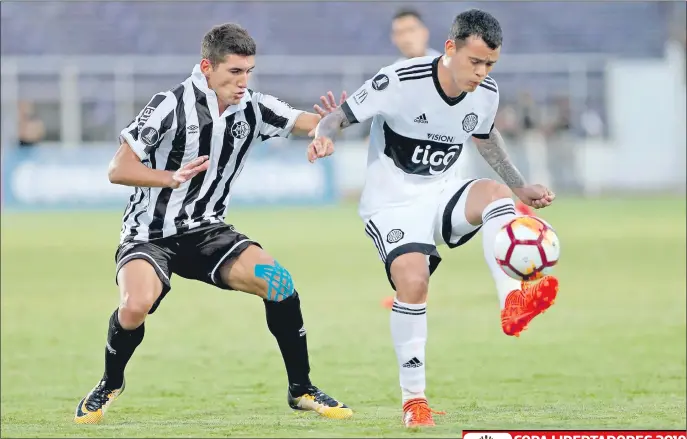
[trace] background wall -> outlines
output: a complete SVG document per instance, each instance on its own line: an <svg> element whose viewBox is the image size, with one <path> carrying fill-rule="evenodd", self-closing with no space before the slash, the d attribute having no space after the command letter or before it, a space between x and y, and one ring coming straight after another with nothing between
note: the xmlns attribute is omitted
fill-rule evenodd
<svg viewBox="0 0 687 439"><path fill-rule="evenodd" d="M2 4L2 136L4 204L6 208L45 204L39 196L26 197L37 185L29 187L27 169L41 172L46 164L54 163L67 186L77 186L84 173L59 171L61 165L86 172L95 179L116 147L117 134L155 92L168 88L184 79L197 61L200 39L212 24L238 20L254 35L259 47L258 65L251 86L283 98L299 108L310 109L324 91L355 90L366 78L398 57L389 37L391 16L403 2L367 3L282 3L38 2ZM508 140L513 157L527 177L552 185L557 191L590 195L610 191L682 191L685 181L685 128L684 3L638 2L628 3L466 2L461 9L478 5L500 18L505 36L502 59L492 75L499 83L502 95L497 125ZM343 193L359 191L365 164L365 139L369 123L345 131L346 145L318 172L303 175L297 167L278 171L273 178L331 179L334 183L326 199L329 203ZM435 48L441 48L452 17L458 11L454 3L430 2L421 6ZM301 159L307 139L295 139L274 146L282 152L268 160ZM124 191L101 184L83 190L93 200L107 199L119 204ZM460 165L468 175L492 175L479 156L469 154ZM306 23L328 22L325 36L320 28ZM52 185L41 188L40 193L62 190ZM38 161L36 151L51 150ZM66 151L88 149L87 154Z"/></svg>

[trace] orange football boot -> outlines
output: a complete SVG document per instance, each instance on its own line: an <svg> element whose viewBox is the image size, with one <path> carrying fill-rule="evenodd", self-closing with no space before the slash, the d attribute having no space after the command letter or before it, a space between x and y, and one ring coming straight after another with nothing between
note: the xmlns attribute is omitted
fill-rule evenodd
<svg viewBox="0 0 687 439"><path fill-rule="evenodd" d="M544 312L554 303L559 287L559 282L554 276L546 276L538 281L532 282L523 282L520 290L514 290L510 292L506 299L505 307L501 312L501 320L503 332L507 335L512 336L518 336L536 316Z"/></svg>
<svg viewBox="0 0 687 439"><path fill-rule="evenodd" d="M423 398L414 398L407 401L403 404L403 423L408 428L435 426L432 414L438 414L442 415L446 412L433 411L428 405L427 399Z"/></svg>

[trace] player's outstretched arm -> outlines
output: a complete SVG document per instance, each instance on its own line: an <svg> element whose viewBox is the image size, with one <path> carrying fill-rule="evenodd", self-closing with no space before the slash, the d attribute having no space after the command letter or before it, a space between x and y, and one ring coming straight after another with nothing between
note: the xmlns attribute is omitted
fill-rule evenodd
<svg viewBox="0 0 687 439"><path fill-rule="evenodd" d="M114 184L139 187L162 187L177 188L183 183L191 179L196 175L207 170L209 165L208 156L201 156L188 163L175 172L164 170L152 169L144 165L136 154L127 142L123 142L114 156L109 165L108 173L109 181Z"/></svg>
<svg viewBox="0 0 687 439"><path fill-rule="evenodd" d="M333 93L330 90L325 96L321 96L320 99L322 106L315 104L313 107L316 113L304 112L299 115L294 124L292 132L298 135L307 135L313 138L316 127L322 118L334 111L342 104L346 101L347 95L345 91L342 92L339 103L337 103Z"/></svg>
<svg viewBox="0 0 687 439"><path fill-rule="evenodd" d="M527 205L537 208L545 207L551 204L555 198L555 194L545 187L541 185L527 185L524 178L508 157L505 148L505 143L502 137L496 128L493 128L490 133L488 139L481 139L473 136L479 153L510 188L517 197Z"/></svg>
<svg viewBox="0 0 687 439"><path fill-rule="evenodd" d="M316 160L333 154L334 150L333 140L341 130L351 125L351 122L342 107L339 107L323 118L322 118L315 129L314 136L315 137L308 147L307 153L308 159L312 164Z"/></svg>

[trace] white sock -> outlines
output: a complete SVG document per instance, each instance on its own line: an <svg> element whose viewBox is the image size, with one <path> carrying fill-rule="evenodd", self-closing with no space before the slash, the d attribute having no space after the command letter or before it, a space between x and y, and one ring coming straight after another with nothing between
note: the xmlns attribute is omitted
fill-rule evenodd
<svg viewBox="0 0 687 439"><path fill-rule="evenodd" d="M394 300L390 320L392 337L398 361L400 382L403 403L414 398L425 398L425 348L427 337L427 327L426 304L409 304Z"/></svg>
<svg viewBox="0 0 687 439"><path fill-rule="evenodd" d="M506 296L513 290L521 289L520 282L510 277L500 268L495 259L494 252L494 244L497 232L501 229L502 226L516 217L515 205L512 199L508 198L504 198L490 203L484 210L482 214L483 223L482 227L484 256L492 274L497 289L501 310L505 307Z"/></svg>

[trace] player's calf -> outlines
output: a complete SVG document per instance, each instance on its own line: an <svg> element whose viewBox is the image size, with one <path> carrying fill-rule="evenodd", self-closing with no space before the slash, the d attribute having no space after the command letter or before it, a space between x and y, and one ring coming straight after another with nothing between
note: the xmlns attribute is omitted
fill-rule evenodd
<svg viewBox="0 0 687 439"><path fill-rule="evenodd" d="M310 370L306 331L302 315L299 296L290 273L260 247L251 244L239 256L221 266L219 272L220 279L233 289L256 295L263 299L265 307L267 326L277 341L286 368L289 385L287 395L287 402L292 409L297 410L313 411L325 417L336 419L347 419L353 415L350 408L325 393L312 384L309 376Z"/></svg>
<svg viewBox="0 0 687 439"><path fill-rule="evenodd" d="M482 179L473 182L466 189L467 195L459 200L455 209L463 209L464 215L461 222L466 222L473 226L481 226L484 257L494 280L502 310L505 305L506 298L510 292L520 288L519 282L509 277L497 264L494 254L494 245L498 231L508 222L516 217L515 206L510 188L496 181L487 179Z"/></svg>
<svg viewBox="0 0 687 439"><path fill-rule="evenodd" d="M420 253L408 253L399 256L391 262L390 273L392 281L397 293L397 297L392 306L390 319L391 331L399 368L399 378L403 403L415 399L424 399L426 383L425 368L425 348L427 337L427 327L426 304L430 274L425 255Z"/></svg>
<svg viewBox="0 0 687 439"><path fill-rule="evenodd" d="M81 424L93 424L101 422L108 407L123 391L125 386L124 373L126 367L135 350L143 340L145 332L144 320L161 294L163 286L156 272L150 263L142 259L134 259L125 263L117 272L117 278L120 289L120 306L110 316L107 339L105 350L105 368L103 376L99 382L78 404L75 414L75 422Z"/></svg>

